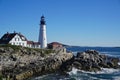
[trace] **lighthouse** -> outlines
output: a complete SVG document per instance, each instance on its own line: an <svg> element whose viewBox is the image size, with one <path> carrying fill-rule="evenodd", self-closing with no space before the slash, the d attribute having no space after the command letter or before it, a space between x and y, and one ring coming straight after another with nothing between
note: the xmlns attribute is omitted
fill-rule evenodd
<svg viewBox="0 0 120 80"><path fill-rule="evenodd" d="M47 41L46 32L46 28L45 17L43 16L41 16L40 24L39 37L39 42L41 46L41 48L45 49L43 48L47 48Z"/></svg>

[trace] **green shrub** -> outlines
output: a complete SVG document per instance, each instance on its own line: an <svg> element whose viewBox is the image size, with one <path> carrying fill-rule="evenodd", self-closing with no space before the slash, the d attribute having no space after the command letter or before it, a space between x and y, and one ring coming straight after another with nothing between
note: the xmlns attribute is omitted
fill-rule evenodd
<svg viewBox="0 0 120 80"><path fill-rule="evenodd" d="M8 44L3 44L5 45L0 45L0 47L5 47L5 48L9 47L15 50L19 50L21 46L19 46Z"/></svg>
<svg viewBox="0 0 120 80"><path fill-rule="evenodd" d="M52 53L56 52L55 51L51 49L45 49L33 48L24 47L24 49L26 49L28 51L36 51L38 53L42 53L40 54L46 55ZM9 47L13 49L15 51L17 51L21 49L23 47L14 45L8 44L4 44L6 45L0 45L0 47L3 47L7 49Z"/></svg>
<svg viewBox="0 0 120 80"><path fill-rule="evenodd" d="M0 80L2 80L2 75L0 73Z"/></svg>

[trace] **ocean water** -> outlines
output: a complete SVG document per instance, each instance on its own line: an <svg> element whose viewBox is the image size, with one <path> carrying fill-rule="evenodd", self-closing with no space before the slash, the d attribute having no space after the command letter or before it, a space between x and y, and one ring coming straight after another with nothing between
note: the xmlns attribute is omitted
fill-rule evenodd
<svg viewBox="0 0 120 80"><path fill-rule="evenodd" d="M109 69L107 68L102 68L102 71L94 72L88 72L80 70L78 70L75 68L73 68L71 72L68 72L68 75L62 75L58 73L54 73L41 76L31 78L30 80L120 80L120 69L111 69L113 68ZM75 55L76 55L78 51L79 52L87 50L92 50L90 49L95 50L96 50L100 52L102 54L104 54L115 57L119 57L120 59L120 48L118 47L85 47L73 46L75 47L71 46L73 47L66 47L68 51L74 52L72 53ZM120 63L119 64L120 66Z"/></svg>

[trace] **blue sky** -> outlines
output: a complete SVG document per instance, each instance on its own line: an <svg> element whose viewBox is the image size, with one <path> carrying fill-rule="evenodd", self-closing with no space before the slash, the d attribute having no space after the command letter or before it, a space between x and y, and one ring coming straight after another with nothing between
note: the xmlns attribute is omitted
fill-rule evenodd
<svg viewBox="0 0 120 80"><path fill-rule="evenodd" d="M4 33L9 32L14 32L12 31L20 32L28 38L29 40L38 41L39 29L40 18L43 13L44 15L46 20L47 28L47 34L48 42L51 42L55 41L60 42L65 44L83 46L120 46L120 0L0 0L0 38Z"/></svg>

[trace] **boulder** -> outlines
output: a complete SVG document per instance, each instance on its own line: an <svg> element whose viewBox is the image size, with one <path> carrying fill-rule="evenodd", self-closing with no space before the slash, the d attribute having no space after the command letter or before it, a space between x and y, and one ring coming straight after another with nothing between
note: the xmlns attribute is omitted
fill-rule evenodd
<svg viewBox="0 0 120 80"><path fill-rule="evenodd" d="M100 54L98 51L92 50L88 50L84 52L78 52L76 58L74 59L73 66L77 68L78 69L88 71L98 71L102 69L100 68L116 68L114 69L119 68L120 68L119 64L118 66L119 58L109 57L110 56Z"/></svg>

